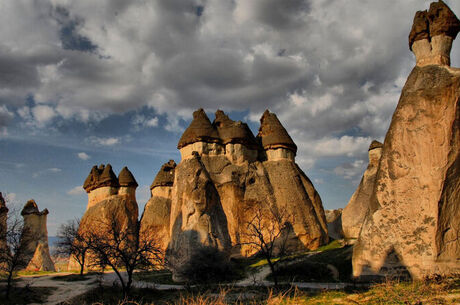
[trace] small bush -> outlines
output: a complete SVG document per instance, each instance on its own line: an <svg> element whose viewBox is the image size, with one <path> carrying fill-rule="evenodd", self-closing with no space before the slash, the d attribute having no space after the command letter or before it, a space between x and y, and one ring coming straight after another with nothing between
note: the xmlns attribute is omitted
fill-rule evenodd
<svg viewBox="0 0 460 305"><path fill-rule="evenodd" d="M214 284L233 281L238 276L234 270L235 270L225 254L211 247L203 247L194 254L189 262L180 268L178 271L179 276L191 284Z"/></svg>

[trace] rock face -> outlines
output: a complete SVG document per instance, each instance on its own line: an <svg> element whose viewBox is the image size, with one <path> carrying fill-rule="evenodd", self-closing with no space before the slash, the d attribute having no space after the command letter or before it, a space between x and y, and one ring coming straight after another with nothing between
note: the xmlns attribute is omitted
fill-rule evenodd
<svg viewBox="0 0 460 305"><path fill-rule="evenodd" d="M460 238L460 152L460 69L450 68L444 61L435 65L422 66L418 64L411 73L404 87L385 140L369 211L364 223L353 254L353 272L355 276L391 273L407 269L413 278L418 278L435 273L446 274L460 272ZM448 23L450 25L435 33L452 39L457 33L450 24L458 24L458 20L451 18L453 14L441 1L430 6L429 17L430 34L434 25ZM435 7L437 14L430 14ZM451 17L445 19L446 14Z"/></svg>
<svg viewBox="0 0 460 305"><path fill-rule="evenodd" d="M365 172L357 189L344 209L342 215L342 225L344 237L350 239L354 239L358 238L364 219L368 210L374 188L377 171L382 151L383 144L374 140L369 147L369 163Z"/></svg>
<svg viewBox="0 0 460 305"><path fill-rule="evenodd" d="M343 211L342 209L339 209L335 210L325 210L325 214L326 218L329 237L330 237L336 240L345 238L344 237L342 227L342 221Z"/></svg>
<svg viewBox="0 0 460 305"><path fill-rule="evenodd" d="M6 203L4 198L3 197L1 191L0 194L0 251L6 251L7 247L6 239L7 225L7 220L8 208L6 207Z"/></svg>
<svg viewBox="0 0 460 305"><path fill-rule="evenodd" d="M157 238L163 250L166 250L170 239L170 219L172 195L172 189L174 181L176 164L173 159L162 166L150 187L151 191L151 197L145 206L141 219L141 235L150 236L152 233Z"/></svg>
<svg viewBox="0 0 460 305"><path fill-rule="evenodd" d="M450 65L450 54L452 43L460 29L460 23L456 16L444 2L440 1L431 3L430 7L428 11L418 11L415 16L412 29L409 35L409 47L414 53L416 57L417 66L422 66L435 64L444 65Z"/></svg>
<svg viewBox="0 0 460 305"><path fill-rule="evenodd" d="M24 220L24 225L23 238L21 242L26 243L26 261L28 261L26 270L35 271L55 271L55 266L50 256L48 243L47 220L48 210L46 209L40 212L36 203L34 200L29 200L25 205L21 213Z"/></svg>
<svg viewBox="0 0 460 305"><path fill-rule="evenodd" d="M215 120L211 123L204 111L200 109L193 114L194 119L181 138L178 145L183 160L177 165L172 189L170 223L170 240L167 256L173 267L186 263L192 256L194 251L202 246L213 247L234 256L249 255L254 254L249 249L240 246L241 236L246 233L247 224L253 216L252 209L285 211L291 216L290 221L293 231L288 241L289 250L314 249L328 241L327 226L320 197L310 181L295 162L296 146L274 113L266 111L261 118L261 126L256 139L246 124L233 121L221 111L217 111Z"/></svg>
<svg viewBox="0 0 460 305"><path fill-rule="evenodd" d="M115 219L121 227L126 229L135 230L137 225L138 213L138 206L136 201L135 192L138 185L134 177L127 167L123 168L118 177L114 173L110 164L104 165L103 164L98 167L94 165L85 181L83 187L88 192L88 201L87 208L80 222L79 232L83 234L86 232L91 232L96 228L101 227L101 223L109 224L112 219ZM79 268L78 264L71 258L69 262L68 270L73 270ZM90 265L92 260L88 257L87 261Z"/></svg>

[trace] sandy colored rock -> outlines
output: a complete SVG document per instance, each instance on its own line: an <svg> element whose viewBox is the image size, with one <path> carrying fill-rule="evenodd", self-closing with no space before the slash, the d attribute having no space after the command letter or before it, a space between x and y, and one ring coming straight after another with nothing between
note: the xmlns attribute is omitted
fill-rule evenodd
<svg viewBox="0 0 460 305"><path fill-rule="evenodd" d="M265 150L269 149L284 148L288 149L294 152L294 155L297 151L297 147L277 117L276 114L272 113L267 109L263 114L260 120L261 123L257 137L261 142L262 145Z"/></svg>
<svg viewBox="0 0 460 305"><path fill-rule="evenodd" d="M383 144L374 140L369 147L369 163L367 168L364 173L360 183L347 205L343 211L341 220L344 237L350 239L354 239L358 238L365 217L368 211L375 183L377 171L382 151Z"/></svg>
<svg viewBox="0 0 460 305"><path fill-rule="evenodd" d="M427 275L459 272L460 244L458 237L460 233L459 219L460 203L460 70L438 65L430 65L413 69L404 87L385 140L368 215L365 220L353 254L353 275L358 276L397 273L406 268L413 278L421 278ZM395 263L396 257L399 264Z"/></svg>
<svg viewBox="0 0 460 305"><path fill-rule="evenodd" d="M175 177L172 196L172 200L170 220L170 234L171 238L167 252L167 259L170 267L173 271L174 277L178 278L177 270L189 262L195 253L203 247L211 247L219 250L225 253L229 252L231 245L230 238L228 233L227 222L220 200L217 190L212 182L208 172L197 153L194 158L187 159L178 164L175 170Z"/></svg>
<svg viewBox="0 0 460 305"><path fill-rule="evenodd" d="M170 221L172 192L172 188L174 181L176 164L173 159L164 164L156 176L151 186L151 197L145 206L140 223L141 237L154 236L160 244L162 249L166 250L170 240Z"/></svg>
<svg viewBox="0 0 460 305"><path fill-rule="evenodd" d="M48 210L46 209L40 212L35 201L31 199L25 205L21 213L24 219L24 235L21 242L26 243L26 261L28 261L26 270L35 271L55 271L55 266L50 256L48 243L47 220Z"/></svg>
<svg viewBox="0 0 460 305"><path fill-rule="evenodd" d="M222 111L218 110L215 115L215 119L212 124L217 130L222 143L224 145L229 143L236 144L242 144L250 149L258 149L258 145L254 136L246 123L242 123L241 121L236 122L232 120Z"/></svg>
<svg viewBox="0 0 460 305"><path fill-rule="evenodd" d="M448 6L441 0L440 1L431 3L427 16L429 20L430 32L430 36L433 37L439 35L445 35L455 39L457 35L460 30L460 22L456 16Z"/></svg>
<svg viewBox="0 0 460 305"><path fill-rule="evenodd" d="M330 237L336 240L341 239L343 239L342 220L342 214L343 210L342 209L338 209L336 210L325 210L325 214L326 218L329 237Z"/></svg>
<svg viewBox="0 0 460 305"><path fill-rule="evenodd" d="M138 185L137 181L136 180L133 175L126 166L120 171L118 178L118 180L120 187L135 187L135 189Z"/></svg>
<svg viewBox="0 0 460 305"><path fill-rule="evenodd" d="M197 142L203 142L216 143L220 142L220 139L216 129L212 125L209 119L203 109L199 109L193 113L193 119L190 125L185 131L181 137L179 142L177 148L180 149L185 146Z"/></svg>

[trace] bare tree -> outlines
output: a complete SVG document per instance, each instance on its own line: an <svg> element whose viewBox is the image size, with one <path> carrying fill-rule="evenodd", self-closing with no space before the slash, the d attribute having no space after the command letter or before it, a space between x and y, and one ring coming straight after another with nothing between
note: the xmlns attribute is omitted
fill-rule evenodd
<svg viewBox="0 0 460 305"><path fill-rule="evenodd" d="M88 246L87 240L79 230L80 221L77 219L61 225L58 230L57 235L58 239L57 246L55 253L58 255L68 256L69 260L73 259L79 264L80 268L80 275L83 275L84 270L86 261L86 255L89 249L89 244Z"/></svg>
<svg viewBox="0 0 460 305"><path fill-rule="evenodd" d="M128 297L132 286L134 271L138 269L149 269L162 263L163 254L161 246L153 231L143 236L139 234L140 223L138 220L134 228L129 228L113 214L107 220L101 221L96 225L97 229L86 233L85 238L90 250L90 258L88 258L90 265L102 267L109 266L116 274L122 287L124 297ZM122 275L122 270L126 270L126 278Z"/></svg>
<svg viewBox="0 0 460 305"><path fill-rule="evenodd" d="M26 268L30 258L30 250L28 246L31 241L33 241L34 237L30 230L25 227L22 219L14 208L8 214L7 226L2 233L6 245L0 249L0 269L7 275L6 298L9 299L10 293L13 283L15 273L20 270Z"/></svg>
<svg viewBox="0 0 460 305"><path fill-rule="evenodd" d="M278 209L272 206L264 207L258 204L245 211L246 214L251 216L245 223L245 231L240 234L240 245L247 246L256 253L261 255L266 259L272 274L274 280L275 286L278 286L277 269L276 264L281 261L281 257L286 254L286 248L289 237L293 231L291 215L290 216L285 208ZM278 256L279 260L274 260L275 256Z"/></svg>

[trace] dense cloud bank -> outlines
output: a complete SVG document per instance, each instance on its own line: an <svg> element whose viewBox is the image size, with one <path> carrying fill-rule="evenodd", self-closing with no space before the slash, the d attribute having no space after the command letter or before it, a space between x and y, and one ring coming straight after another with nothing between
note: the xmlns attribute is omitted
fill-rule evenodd
<svg viewBox="0 0 460 305"><path fill-rule="evenodd" d="M193 110L201 106L208 110L249 111L248 119L257 120L266 108L276 112L299 146L302 165L309 167L320 156L366 157L366 150L372 138L383 139L404 82L415 61L407 46L407 38L415 11L428 8L428 1L289 0L181 1L86 1L44 0L38 1L0 1L0 104L0 136L6 136L13 117L20 118L26 126L36 129L53 127L57 120L73 120L90 123L113 114L121 114L146 107L151 108L155 114L166 118L167 123L159 126L157 117L136 117L132 123L137 129L157 127L176 132L184 127L180 119L189 119ZM456 13L460 13L460 4L452 0L447 2ZM452 57L454 64L458 61L460 50L454 46ZM117 143L104 143L95 138L92 142L110 146Z"/></svg>

